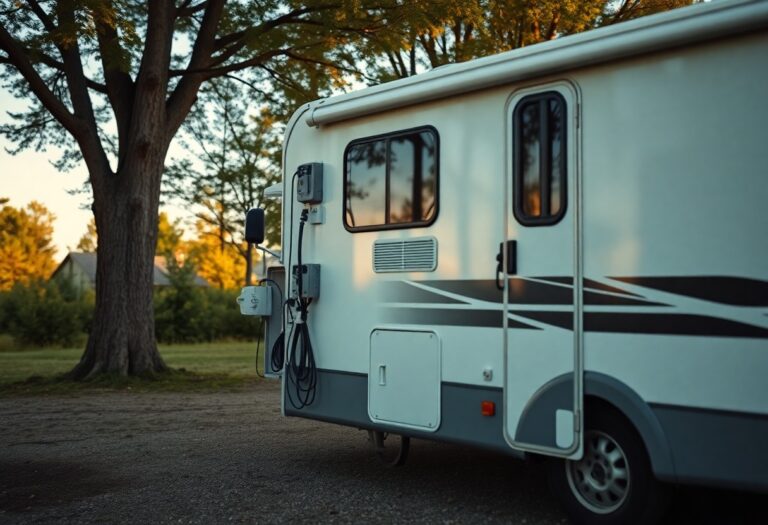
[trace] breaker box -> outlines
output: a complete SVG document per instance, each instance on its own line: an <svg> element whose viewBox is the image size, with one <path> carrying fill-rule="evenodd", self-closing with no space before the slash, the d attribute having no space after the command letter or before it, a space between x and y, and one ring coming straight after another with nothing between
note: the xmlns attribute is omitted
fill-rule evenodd
<svg viewBox="0 0 768 525"><path fill-rule="evenodd" d="M302 298L309 299L316 299L319 297L320 285L320 264L305 264L301 266L302 289ZM298 286L299 266L294 264L292 273L291 292L291 297L295 299L298 298Z"/></svg>
<svg viewBox="0 0 768 525"><path fill-rule="evenodd" d="M297 201L309 204L317 204L323 201L323 163L307 163L298 167L297 172Z"/></svg>

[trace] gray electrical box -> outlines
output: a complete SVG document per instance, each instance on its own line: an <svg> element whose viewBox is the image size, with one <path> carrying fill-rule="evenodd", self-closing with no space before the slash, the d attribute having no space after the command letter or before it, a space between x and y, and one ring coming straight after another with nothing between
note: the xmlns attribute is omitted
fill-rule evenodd
<svg viewBox="0 0 768 525"><path fill-rule="evenodd" d="M309 299L316 299L319 297L320 285L320 264L304 264L302 267L302 298ZM298 265L293 266L291 285L291 295L294 299L298 297L298 281L297 277L299 269Z"/></svg>
<svg viewBox="0 0 768 525"><path fill-rule="evenodd" d="M317 204L323 201L323 163L308 163L299 166L297 170L297 200L302 203Z"/></svg>
<svg viewBox="0 0 768 525"><path fill-rule="evenodd" d="M249 286L243 288L237 299L240 309L241 315L250 315L266 317L272 315L272 290L266 286Z"/></svg>

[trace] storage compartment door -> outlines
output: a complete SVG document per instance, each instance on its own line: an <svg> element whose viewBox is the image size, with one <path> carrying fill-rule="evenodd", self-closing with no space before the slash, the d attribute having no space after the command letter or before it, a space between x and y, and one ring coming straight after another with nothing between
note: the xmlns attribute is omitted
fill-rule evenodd
<svg viewBox="0 0 768 525"><path fill-rule="evenodd" d="M441 352L439 340L436 334L432 332L385 330L374 330L371 335L368 399L368 410L371 420L378 423L426 431L436 431L440 423Z"/></svg>

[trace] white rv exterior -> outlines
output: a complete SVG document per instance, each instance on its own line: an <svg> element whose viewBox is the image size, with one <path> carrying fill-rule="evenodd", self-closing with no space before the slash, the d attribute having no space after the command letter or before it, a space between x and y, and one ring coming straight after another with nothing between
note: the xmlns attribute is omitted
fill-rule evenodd
<svg viewBox="0 0 768 525"><path fill-rule="evenodd" d="M663 481L768 490L768 70L768 1L730 1L699 5L436 70L411 78L304 105L289 122L284 142L283 265L296 264L301 203L295 202L294 173L304 163L323 163L323 202L313 205L303 235L302 262L320 264L320 294L309 306L307 320L317 371L314 402L299 409L289 400L291 380L283 378L283 414L421 438L480 445L519 456L529 453L560 457L576 502L593 514L626 519L623 510L593 499L577 486L593 473L583 463L597 452L589 421L599 421L601 410L617 414L640 439L654 476ZM391 164L395 146L417 141L433 171L419 182L431 186L420 213L404 221L388 205L412 201L395 194L397 168L367 157L364 148L385 148ZM497 255L505 241L515 241L515 254L502 249L502 291L496 289ZM382 223L377 177L386 178L386 217ZM494 403L494 415L481 414L482 402ZM344 186L357 176L364 188ZM286 337L294 324L285 322Z"/></svg>

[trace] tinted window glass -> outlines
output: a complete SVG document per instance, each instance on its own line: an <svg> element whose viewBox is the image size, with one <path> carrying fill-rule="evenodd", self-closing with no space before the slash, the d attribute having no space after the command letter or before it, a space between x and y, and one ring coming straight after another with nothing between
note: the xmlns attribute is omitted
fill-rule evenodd
<svg viewBox="0 0 768 525"><path fill-rule="evenodd" d="M345 160L346 168L345 195L345 221L348 228L354 230L374 229L392 227L404 227L429 224L435 219L437 211L437 136L434 130L427 130L393 134L385 137L354 142L347 148Z"/></svg>
<svg viewBox="0 0 768 525"><path fill-rule="evenodd" d="M549 145L551 149L551 158L549 174L550 194L550 215L555 215L559 214L562 206L562 184L564 180L564 163L563 148L564 140L563 138L564 108L559 100L549 100Z"/></svg>
<svg viewBox="0 0 768 525"><path fill-rule="evenodd" d="M372 224L382 224L385 220L385 203L386 145L384 141L376 141L352 146L347 153L347 221L350 226Z"/></svg>
<svg viewBox="0 0 768 525"><path fill-rule="evenodd" d="M521 165L523 181L523 210L526 216L541 216L540 171L540 150L539 133L540 116L539 103L533 102L524 105L521 112L522 125L521 129L522 137L522 145L520 153L522 157Z"/></svg>
<svg viewBox="0 0 768 525"><path fill-rule="evenodd" d="M514 112L514 215L521 224L534 226L557 223L565 213L566 165L566 139L565 134L566 110L565 101L559 93L550 92L525 97L517 105Z"/></svg>
<svg viewBox="0 0 768 525"><path fill-rule="evenodd" d="M426 132L390 139L390 168L389 172L390 190L390 208L389 223L426 222L430 220L434 211L434 201L436 176L435 149L435 142L432 133Z"/></svg>

